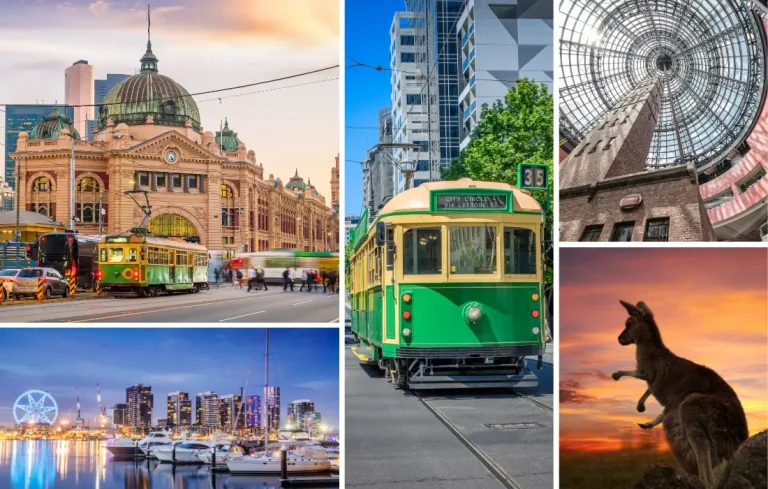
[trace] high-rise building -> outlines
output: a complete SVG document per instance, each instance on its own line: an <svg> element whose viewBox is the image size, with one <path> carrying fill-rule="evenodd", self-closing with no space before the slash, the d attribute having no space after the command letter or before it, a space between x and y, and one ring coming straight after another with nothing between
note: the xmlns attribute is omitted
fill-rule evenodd
<svg viewBox="0 0 768 489"><path fill-rule="evenodd" d="M425 86L426 80L426 53L423 44L424 29L418 26L423 25L423 16L416 12L396 12L390 31L391 81L392 92L391 99L392 135L382 134L382 114L379 112L379 140L388 138L390 142L419 145L420 150L393 149L390 154L397 161L415 161L416 168L411 187L429 180L430 176L429 147L430 130L428 107L429 87ZM397 167L393 165L389 167L393 174L392 189L393 193L399 193L405 189L405 174ZM372 155L368 154L369 161Z"/></svg>
<svg viewBox="0 0 768 489"><path fill-rule="evenodd" d="M188 393L177 391L168 394L167 405L167 421L170 426L186 426L191 425L191 412L192 410L191 401Z"/></svg>
<svg viewBox="0 0 768 489"><path fill-rule="evenodd" d="M106 79L98 79L94 80L94 104L96 105L93 119L87 121L87 130L86 134L89 141L93 139L93 134L95 130L100 113L98 105L102 103L108 92L118 84L131 76L127 74L107 74Z"/></svg>
<svg viewBox="0 0 768 489"><path fill-rule="evenodd" d="M351 231L355 229L359 222L361 218L360 216L345 216L345 243L349 244L349 240Z"/></svg>
<svg viewBox="0 0 768 489"><path fill-rule="evenodd" d="M126 416L127 404L115 404L109 411L109 415L112 420L112 424L115 426L126 426Z"/></svg>
<svg viewBox="0 0 768 489"><path fill-rule="evenodd" d="M151 428L153 401L153 397L150 386L146 386L138 384L126 389L126 425L132 428Z"/></svg>
<svg viewBox="0 0 768 489"><path fill-rule="evenodd" d="M313 412L307 416L306 429L310 434L314 436L318 435L322 433L322 417L321 413L317 412Z"/></svg>
<svg viewBox="0 0 768 489"><path fill-rule="evenodd" d="M15 193L13 189L4 181L0 174L0 211L9 211L13 210L14 206L15 198Z"/></svg>
<svg viewBox="0 0 768 489"><path fill-rule="evenodd" d="M392 148L377 146L368 152L366 161L363 166L365 204L368 209L369 222L373 222L381 209L393 197L393 167ZM387 107L379 111L379 134L378 143L383 144L392 143L393 132L391 108Z"/></svg>
<svg viewBox="0 0 768 489"><path fill-rule="evenodd" d="M294 430L304 431L308 431L311 425L310 420L311 415L314 413L314 403L308 399L304 399L300 400L293 400L287 407L287 423L292 426Z"/></svg>
<svg viewBox="0 0 768 489"><path fill-rule="evenodd" d="M228 395L220 396L220 404L219 408L220 416L220 425L229 429L242 429L245 425L245 413L242 404L242 396L232 394Z"/></svg>
<svg viewBox="0 0 768 489"><path fill-rule="evenodd" d="M491 107L497 100L502 99L517 80L524 78L546 83L552 93L553 86L553 2L549 0L536 0L529 2L519 2L515 0L468 0L459 18L457 37L460 47L461 75L459 79L459 106L462 117L462 128L460 149L464 149L470 141L470 135L481 117L484 103Z"/></svg>
<svg viewBox="0 0 768 489"><path fill-rule="evenodd" d="M80 134L87 134L87 120L94 120L94 107L92 107L94 100L94 67L84 60L79 60L65 70L65 103L69 105L85 105L81 107L75 107L74 112L74 126Z"/></svg>
<svg viewBox="0 0 768 489"><path fill-rule="evenodd" d="M246 396L246 426L249 428L255 428L260 429L262 426L262 420L261 397L257 395Z"/></svg>
<svg viewBox="0 0 768 489"><path fill-rule="evenodd" d="M196 424L200 426L209 427L215 427L220 426L220 404L218 395L214 392L208 390L207 392L199 393L196 397Z"/></svg>
<svg viewBox="0 0 768 489"><path fill-rule="evenodd" d="M267 429L271 432L278 432L280 428L280 388L278 387L270 386L265 389L264 396L265 401L264 406L267 412Z"/></svg>
<svg viewBox="0 0 768 489"><path fill-rule="evenodd" d="M31 133L36 126L57 109L71 122L74 117L74 111L73 107L52 105L7 105L5 108L5 145L3 153L5 154L5 164L4 179L8 186L15 190L16 181L14 177L16 162L9 155L16 152L18 135L19 133L24 132Z"/></svg>

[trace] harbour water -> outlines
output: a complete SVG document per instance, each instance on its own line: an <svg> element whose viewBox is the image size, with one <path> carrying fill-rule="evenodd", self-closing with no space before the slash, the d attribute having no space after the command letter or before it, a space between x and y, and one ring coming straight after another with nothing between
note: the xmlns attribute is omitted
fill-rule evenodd
<svg viewBox="0 0 768 489"><path fill-rule="evenodd" d="M133 461L114 460L105 448L106 443L98 441L44 441L0 440L0 488L6 489L271 489L280 487L279 477L275 476L246 476L212 471L209 467L201 465L177 466L144 459Z"/></svg>

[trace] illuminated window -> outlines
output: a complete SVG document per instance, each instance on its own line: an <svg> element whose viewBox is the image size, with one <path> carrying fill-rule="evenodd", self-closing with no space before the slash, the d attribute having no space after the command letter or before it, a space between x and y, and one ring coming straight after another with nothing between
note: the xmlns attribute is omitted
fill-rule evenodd
<svg viewBox="0 0 768 489"><path fill-rule="evenodd" d="M91 177L83 177L77 182L75 200L76 200L75 213L75 217L79 219L81 223L90 223L99 222L100 214L98 210L99 195L101 190L100 186L97 180Z"/></svg>
<svg viewBox="0 0 768 489"><path fill-rule="evenodd" d="M54 186L52 181L46 177L39 177L33 181L30 202L30 210L46 216L52 216L52 210Z"/></svg>
<svg viewBox="0 0 768 489"><path fill-rule="evenodd" d="M152 219L149 224L149 231L153 234L160 236L186 237L195 236L200 236L194 225L187 219L182 216L175 214L163 214Z"/></svg>

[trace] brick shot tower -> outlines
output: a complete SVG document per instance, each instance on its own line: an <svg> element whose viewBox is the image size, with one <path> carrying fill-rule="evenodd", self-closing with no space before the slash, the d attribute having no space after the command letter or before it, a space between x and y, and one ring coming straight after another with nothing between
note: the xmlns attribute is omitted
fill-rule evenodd
<svg viewBox="0 0 768 489"><path fill-rule="evenodd" d="M618 101L615 105L561 163L560 174L560 239L564 241L712 241L715 236L699 194L696 170L693 164L681 164L658 170L646 171L646 162L659 115L664 87L663 78L655 78L641 84Z"/></svg>

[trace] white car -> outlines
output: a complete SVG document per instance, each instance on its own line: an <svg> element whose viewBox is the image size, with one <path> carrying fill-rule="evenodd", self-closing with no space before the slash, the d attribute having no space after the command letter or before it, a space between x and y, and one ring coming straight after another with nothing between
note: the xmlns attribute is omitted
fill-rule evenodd
<svg viewBox="0 0 768 489"><path fill-rule="evenodd" d="M12 296L14 284L18 282L18 275L21 269L7 269L3 270L0 270L0 304Z"/></svg>

